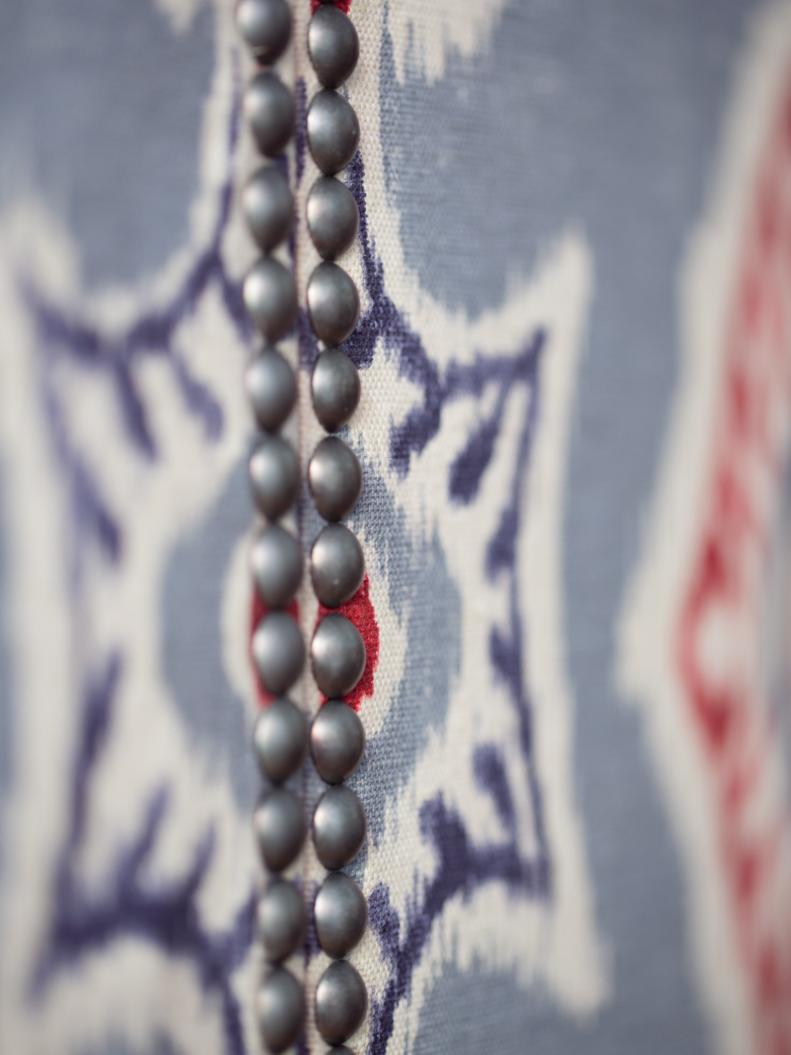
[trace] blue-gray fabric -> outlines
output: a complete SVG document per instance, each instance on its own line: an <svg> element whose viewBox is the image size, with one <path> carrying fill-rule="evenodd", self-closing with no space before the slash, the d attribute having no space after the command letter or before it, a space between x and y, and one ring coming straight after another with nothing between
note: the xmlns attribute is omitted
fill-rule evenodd
<svg viewBox="0 0 791 1055"><path fill-rule="evenodd" d="M385 28L378 56L379 116L387 201L398 214L405 265L437 304L474 322L501 304L515 275L533 274L549 242L566 226L582 233L596 264L576 391L562 520L563 594L569 674L575 699L572 779L592 881L595 921L611 957L611 995L591 1015L572 1015L541 980L525 988L507 970L449 965L429 985L415 1030L402 1050L417 1055L471 1055L485 1048L508 1055L559 1055L583 1048L590 1055L671 1051L690 1055L717 1050L690 961L686 879L639 712L620 697L614 681L619 610L639 554L644 515L657 483L661 449L679 379L677 286L691 231L705 211L732 85L754 11L754 0L574 3L510 0L477 55L450 53L441 77L431 78L415 59L397 76L394 40ZM40 0L9 0L0 7L0 214L30 196L57 215L78 250L76 287L86 296L117 284L131 286L157 271L188 238L190 211L198 183L199 133L216 59L217 12L207 0L178 32L151 0L76 0L64 6ZM407 663L393 695L411 700L409 710L390 709L352 782L365 804L372 848L386 838L387 809L403 790L429 735L442 735L463 645L456 615L463 601L438 538L420 545L380 469L360 450L366 487L349 525L377 543L369 577L387 576L389 608L403 627ZM249 707L225 671L219 627L228 559L251 517L244 468L238 463L208 508L174 547L161 577L161 667L177 718L212 780L226 783L241 816L250 814L259 785L249 747ZM9 573L8 452L0 453L0 792L10 802L17 773L15 659L10 643ZM120 1034L84 1044L84 1055L176 1055L178 1041L158 1033L147 1047ZM6 815L0 811L0 892L6 871ZM397 1050L379 1034L370 1042L371 1055ZM230 1055L251 1051L249 1041L226 1043ZM362 855L352 872L362 878L369 857ZM242 375L238 355L226 367ZM305 512L305 537L315 521Z"/></svg>

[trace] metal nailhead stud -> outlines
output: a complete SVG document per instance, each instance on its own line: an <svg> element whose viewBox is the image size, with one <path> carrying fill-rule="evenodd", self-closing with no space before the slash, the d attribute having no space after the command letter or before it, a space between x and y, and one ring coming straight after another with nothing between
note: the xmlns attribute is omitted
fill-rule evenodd
<svg viewBox="0 0 791 1055"><path fill-rule="evenodd" d="M325 1040L332 1044L338 1044L349 1038L359 1027L364 1019L367 1007L367 992L361 977L353 966L344 960L337 960L330 965L319 980L316 991L315 1006L315 1015L317 1028Z"/></svg>
<svg viewBox="0 0 791 1055"><path fill-rule="evenodd" d="M260 152L266 156L273 157L279 154L287 144L293 132L295 117L295 107L292 93L274 73L263 72L256 75L249 84L244 97L244 109L257 146Z"/></svg>
<svg viewBox="0 0 791 1055"><path fill-rule="evenodd" d="M328 345L336 345L342 343L353 331L359 316L359 299L356 286L347 273L336 264L326 261L321 263L315 268L308 281L307 290L307 304L311 325L317 336Z"/></svg>
<svg viewBox="0 0 791 1055"><path fill-rule="evenodd" d="M364 560L360 544L352 532L341 524L327 524L313 544L310 560L310 569L313 586L320 603L330 608L337 608L352 597L360 587L364 573Z"/></svg>
<svg viewBox="0 0 791 1055"><path fill-rule="evenodd" d="M311 379L311 392L314 411L319 421L327 431L332 432L339 428L349 420L358 405L360 394L360 382L357 369L346 354L338 348L328 348L320 354L314 366Z"/></svg>
<svg viewBox="0 0 791 1055"><path fill-rule="evenodd" d="M286 968L279 967L272 970L260 986L257 998L257 1014L260 1032L268 1050L276 1055L286 1050L297 1040L302 1029L305 1011L303 987Z"/></svg>
<svg viewBox="0 0 791 1055"><path fill-rule="evenodd" d="M289 42L291 31L291 12L287 0L239 0L236 10L236 19L239 30L245 41L259 60L266 64L272 64L280 57Z"/></svg>
<svg viewBox="0 0 791 1055"><path fill-rule="evenodd" d="M264 615L254 633L252 643L252 653L261 681L267 691L278 695L287 692L298 678L304 664L305 647L299 626L291 616L284 612L275 611Z"/></svg>
<svg viewBox="0 0 791 1055"><path fill-rule="evenodd" d="M276 431L284 423L293 408L296 398L296 383L293 369L280 352L268 346L252 359L247 368L245 378L246 391L258 424L263 430Z"/></svg>
<svg viewBox="0 0 791 1055"><path fill-rule="evenodd" d="M308 465L308 483L315 504L322 517L329 521L338 521L350 511L358 498L361 486L361 472L358 460L346 444L335 436L330 436L322 440L315 449Z"/></svg>
<svg viewBox="0 0 791 1055"><path fill-rule="evenodd" d="M320 255L325 259L332 259L342 254L356 238L359 226L359 213L356 201L350 189L334 177L320 177L314 183L307 199L306 214L308 229L313 242Z"/></svg>
<svg viewBox="0 0 791 1055"><path fill-rule="evenodd" d="M250 562L252 572L260 597L268 608L282 608L292 600L301 581L303 560L301 547L297 539L289 532L278 525L267 526L260 530L251 547Z"/></svg>
<svg viewBox="0 0 791 1055"><path fill-rule="evenodd" d="M293 503L297 495L300 482L298 457L291 444L280 436L264 436L259 441L250 458L249 465L249 473L253 495L257 506L263 514L271 519L275 519L287 511Z"/></svg>
<svg viewBox="0 0 791 1055"><path fill-rule="evenodd" d="M262 167L251 176L244 187L241 197L242 208L250 231L258 246L267 253L283 241L288 234L292 223L294 210L293 199L286 177L279 166L273 164Z"/></svg>
<svg viewBox="0 0 791 1055"><path fill-rule="evenodd" d="M320 709L313 721L310 732L311 753L318 773L329 784L339 784L351 774L359 763L364 747L364 731L357 713L345 702L336 699L327 701Z"/></svg>
<svg viewBox="0 0 791 1055"><path fill-rule="evenodd" d="M306 915L302 893L293 883L282 879L274 879L257 903L257 921L258 933L270 960L278 962L293 954L301 944L305 933Z"/></svg>
<svg viewBox="0 0 791 1055"><path fill-rule="evenodd" d="M355 68L359 54L359 43L356 30L349 18L333 5L327 5L318 8L312 18L308 32L308 50L310 59L319 80L325 88L336 88L346 80Z"/></svg>
<svg viewBox="0 0 791 1055"><path fill-rule="evenodd" d="M244 304L255 325L268 341L275 341L285 336L295 321L297 313L297 296L293 275L283 264L271 257L264 257L256 262L245 277L242 290Z"/></svg>
<svg viewBox="0 0 791 1055"><path fill-rule="evenodd" d="M315 95L308 109L306 126L309 150L319 169L326 175L333 175L350 162L359 144L359 124L353 108L341 95L331 90L322 90Z"/></svg>
<svg viewBox="0 0 791 1055"><path fill-rule="evenodd" d="M312 831L313 841L319 861L329 870L336 870L348 864L358 852L365 838L366 825L364 812L358 796L347 785L337 785L329 788L320 799L313 814Z"/></svg>
<svg viewBox="0 0 791 1055"><path fill-rule="evenodd" d="M364 896L355 882L344 874L337 872L327 876L317 895L314 907L314 916L319 943L324 951L334 958L344 957L356 946L365 931L367 920L367 906Z"/></svg>
<svg viewBox="0 0 791 1055"><path fill-rule="evenodd" d="M254 826L260 852L265 864L270 871L279 872L288 867L297 857L302 847L305 834L305 827L302 806L296 797L290 792L282 788L275 788L264 795L254 814Z"/></svg>
<svg viewBox="0 0 791 1055"><path fill-rule="evenodd" d="M344 615L331 613L322 619L314 634L311 644L311 657L313 674L319 688L327 697L344 697L357 685L365 669L366 649L358 630Z"/></svg>
<svg viewBox="0 0 791 1055"><path fill-rule="evenodd" d="M263 774L274 783L280 783L292 776L301 765L305 755L308 737L307 722L301 711L287 698L279 697L261 711L254 728L254 743L257 760Z"/></svg>

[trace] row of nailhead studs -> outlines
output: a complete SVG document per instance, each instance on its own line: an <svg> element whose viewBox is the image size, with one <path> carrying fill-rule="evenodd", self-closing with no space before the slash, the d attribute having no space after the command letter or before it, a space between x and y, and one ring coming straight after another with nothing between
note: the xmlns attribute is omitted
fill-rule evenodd
<svg viewBox="0 0 791 1055"><path fill-rule="evenodd" d="M303 560L299 540L276 521L291 509L298 495L300 480L298 457L292 445L278 433L296 403L296 380L291 366L272 344L286 335L297 316L296 288L292 272L270 254L288 238L293 222L294 204L281 154L294 132L295 110L292 94L272 70L259 69L248 85L243 105L258 151L271 160L253 173L242 191L242 211L255 242L264 255L254 264L243 284L243 302L267 344L253 359L246 373L246 389L261 433L248 462L254 502L266 521L257 531L251 550L251 571L259 594L268 611L254 631L252 651L261 682L276 698L260 715L253 732L256 755L262 774L273 786L262 795L253 819L260 855L271 876L257 906L258 932L269 966L257 993L257 1013L262 1040L269 1051L281 1052L295 1042L304 1027L304 987L283 964L303 943L306 920L303 892L291 881L278 875L294 863L302 848L306 830L302 802L282 784L300 769L307 749L307 724L301 710L285 695L300 675L306 657L303 638L296 620L285 609L293 599L301 581ZM291 37L291 13L287 0L240 0L236 8L237 25L259 64L271 65L283 55Z"/></svg>
<svg viewBox="0 0 791 1055"><path fill-rule="evenodd" d="M349 247L357 232L359 214L351 192L332 176L352 158L360 134L353 109L334 90L357 64L358 44L353 25L334 7L318 8L309 29L308 50L324 90L313 99L307 118L308 146L324 176L314 183L307 205L309 231L324 262L316 268L308 284L308 310L315 333L326 344L312 376L312 399L318 418L329 432L341 426L354 411L359 397L359 380L353 364L335 345L344 340L355 326L360 308L356 289L349 276L329 260ZM322 619L311 645L312 672L321 691L330 698L314 720L309 739L318 772L331 786L317 803L311 831L319 860L330 870L339 869L354 857L364 840L365 818L357 795L339 784L356 766L363 749L362 723L341 698L353 689L365 668L365 648L357 629L337 612ZM301 555L295 538L273 523L258 534L251 557L257 587L270 612L254 632L253 652L264 686L279 697L260 716L254 736L262 772L277 785L296 772L304 757L306 733L303 714L283 695L300 675L305 653L295 621L280 609L292 599L301 579ZM318 510L328 522L311 551L311 575L317 598L328 608L338 607L360 588L364 568L359 542L339 521L351 508L359 495L361 475L356 456L335 436L321 441L310 461L307 480ZM279 353L269 347L251 364L247 385L259 425L270 433L259 443L249 465L257 506L270 520L281 516L293 503L299 483L297 459L289 443L271 434L283 424L296 399L293 372ZM319 942L328 955L341 958L357 944L368 921L365 901L354 881L333 870L317 895L313 913ZM351 964L338 960L325 971L316 989L316 1024L329 1043L339 1044L359 1027L368 1004L365 986ZM293 323L296 309L292 274L268 255L256 264L245 280L243 295L250 314L269 342L283 336ZM244 190L243 206L252 234L265 253L273 249L289 234L294 204L281 169L272 165L256 172ZM282 871L297 858L305 836L300 803L290 792L278 787L264 796L255 816L261 854L270 871ZM270 157L283 149L293 131L294 111L292 95L272 73L261 72L251 81L244 102L258 148ZM274 967L261 986L258 1006L262 1037L271 1051L283 1051L300 1034L305 1005L299 984L285 967ZM259 905L259 933L270 961L278 963L297 950L304 934L305 916L303 899L291 883L278 879L270 884ZM260 61L274 63L288 44L291 20L286 0L241 0L236 13L241 32Z"/></svg>
<svg viewBox="0 0 791 1055"><path fill-rule="evenodd" d="M355 626L339 612L329 612L319 624L311 646L312 669L319 688L328 699L314 719L311 737L312 755L320 777L330 786L322 795L314 813L313 834L317 855L329 872L315 897L314 918L319 945L335 960L320 977L315 994L315 1018L318 1031L329 1044L340 1045L358 1029L367 1011L367 990L357 970L343 958L359 943L367 924L367 903L356 882L339 870L353 859L365 839L365 814L357 795L343 783L359 763L364 745L363 728L356 712L342 699L357 685L366 665L365 645ZM360 396L359 376L353 363L339 346L355 328L359 313L359 297L353 280L333 260L351 246L360 225L356 201L347 187L334 176L351 160L359 143L359 126L353 109L337 90L356 67L359 49L356 30L346 15L332 4L317 7L308 29L308 52L322 89L313 97L307 113L307 144L322 175L314 182L307 199L306 219L310 236L322 260L310 276L307 288L307 307L312 328L324 347L316 362L311 379L312 404L318 419L329 434L341 427L353 414ZM310 562L311 579L317 598L325 608L336 609L358 592L364 576L364 560L358 540L340 521L353 507L361 488L361 471L356 456L341 439L330 434L319 443L308 466L308 482L318 511L327 522L312 546Z"/></svg>

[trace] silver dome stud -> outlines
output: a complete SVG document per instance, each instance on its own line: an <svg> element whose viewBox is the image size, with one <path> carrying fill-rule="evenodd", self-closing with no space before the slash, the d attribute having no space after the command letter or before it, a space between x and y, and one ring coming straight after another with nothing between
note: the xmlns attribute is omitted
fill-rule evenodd
<svg viewBox="0 0 791 1055"><path fill-rule="evenodd" d="M301 802L291 792L279 787L265 793L254 813L254 828L262 858L267 868L273 872L280 872L294 862L302 847L305 835L305 826Z"/></svg>
<svg viewBox="0 0 791 1055"><path fill-rule="evenodd" d="M306 122L308 145L314 160L321 171L326 175L333 175L349 163L358 147L360 134L358 121L355 113L349 102L333 90L322 90L315 95L308 109Z"/></svg>
<svg viewBox="0 0 791 1055"><path fill-rule="evenodd" d="M334 699L328 701L321 707L313 720L310 731L310 749L315 766L322 779L330 784L338 784L347 779L359 763L364 747L364 731L359 716L348 704L341 700Z"/></svg>
<svg viewBox="0 0 791 1055"><path fill-rule="evenodd" d="M257 423L262 430L276 431L284 423L294 406L296 398L296 383L293 369L280 352L271 347L266 347L250 361L246 370L245 379L246 392L254 412Z"/></svg>
<svg viewBox="0 0 791 1055"><path fill-rule="evenodd" d="M242 209L251 233L260 249L266 252L271 251L286 238L292 225L294 210L293 197L286 178L281 168L276 163L260 167L247 181L241 195Z"/></svg>
<svg viewBox="0 0 791 1055"><path fill-rule="evenodd" d="M320 603L329 608L337 608L354 596L363 581L364 571L364 560L362 550L356 536L343 525L335 523L324 526L313 545L310 558L310 574L315 593Z"/></svg>
<svg viewBox="0 0 791 1055"><path fill-rule="evenodd" d="M360 394L360 383L358 371L345 352L335 348L328 348L318 356L314 366L311 379L311 392L313 408L318 419L327 431L334 432L349 420L358 405Z"/></svg>
<svg viewBox="0 0 791 1055"><path fill-rule="evenodd" d="M367 922L367 905L361 890L351 878L339 872L328 874L317 894L314 906L314 917L317 936L322 949L333 958L343 958L358 944L365 930Z"/></svg>
<svg viewBox="0 0 791 1055"><path fill-rule="evenodd" d="M291 33L291 11L287 0L239 0L236 9L236 22L241 35L258 60L266 64L272 64L280 57L288 44Z"/></svg>
<svg viewBox="0 0 791 1055"><path fill-rule="evenodd" d="M263 257L255 263L245 277L242 288L242 295L245 307L257 328L268 341L275 341L285 336L291 328L297 318L297 296L293 274L277 260L271 257Z"/></svg>
<svg viewBox="0 0 791 1055"><path fill-rule="evenodd" d="M270 524L260 530L253 542L250 553L250 567L260 596L267 608L282 608L291 602L298 588L302 577L303 555L299 541L288 531L276 524Z"/></svg>
<svg viewBox="0 0 791 1055"><path fill-rule="evenodd" d="M367 994L365 986L359 974L353 966L344 960L337 960L331 963L318 982L315 997L315 1017L317 1027L323 1038L330 1044L339 1044L349 1038L362 1024L367 1008Z"/></svg>
<svg viewBox="0 0 791 1055"><path fill-rule="evenodd" d="M272 970L260 985L257 996L257 1015L260 1032L268 1051L278 1055L294 1044L302 1031L305 1012L305 1004L303 987L285 967L277 967Z"/></svg>
<svg viewBox="0 0 791 1055"><path fill-rule="evenodd" d="M358 321L360 308L358 292L354 282L346 272L335 263L324 261L315 268L308 281L307 288L307 304L311 325L318 338L329 345L340 345L353 331Z"/></svg>
<svg viewBox="0 0 791 1055"><path fill-rule="evenodd" d="M362 677L366 662L366 649L360 633L351 621L339 613L330 613L323 618L314 632L310 650L314 678L321 692L329 698L343 697L352 691Z"/></svg>
<svg viewBox="0 0 791 1055"><path fill-rule="evenodd" d="M306 753L308 733L306 718L296 705L286 697L279 697L262 709L255 723L253 735L255 751L259 766L263 774L274 783L280 783L292 776L301 765Z"/></svg>
<svg viewBox="0 0 791 1055"><path fill-rule="evenodd" d="M270 519L275 519L287 511L296 499L300 483L299 461L291 444L280 436L263 435L259 440L251 455L248 468L252 491L255 502L260 511Z"/></svg>
<svg viewBox="0 0 791 1055"><path fill-rule="evenodd" d="M311 20L308 31L308 50L310 59L320 83L326 88L336 88L348 78L355 68L359 54L359 43L356 29L348 17L333 5L324 5L317 9Z"/></svg>
<svg viewBox="0 0 791 1055"><path fill-rule="evenodd" d="M308 467L308 483L315 505L322 517L330 522L338 521L351 510L358 498L361 486L361 472L358 458L343 441L333 435L321 440L312 454Z"/></svg>
<svg viewBox="0 0 791 1055"><path fill-rule="evenodd" d="M314 183L309 193L306 206L306 216L309 233L316 249L324 259L332 259L342 254L356 238L359 226L359 212L355 198L347 186L333 177L320 177Z"/></svg>
<svg viewBox="0 0 791 1055"><path fill-rule="evenodd" d="M312 836L317 855L321 863L329 870L334 871L348 864L356 855L364 841L366 828L365 815L358 796L347 785L337 785L327 789L320 799L314 812L312 824Z"/></svg>
<svg viewBox="0 0 791 1055"><path fill-rule="evenodd" d="M288 691L299 677L304 664L305 648L301 631L297 623L289 614L279 611L266 613L259 623L253 635L252 644L252 654L263 686L269 692L279 695Z"/></svg>
<svg viewBox="0 0 791 1055"><path fill-rule="evenodd" d="M269 157L277 156L284 148L292 135L295 119L295 107L292 93L273 72L260 72L249 82L244 98L244 108L256 145L262 154Z"/></svg>
<svg viewBox="0 0 791 1055"><path fill-rule="evenodd" d="M270 961L278 962L285 959L294 953L302 943L306 924L306 912L302 893L292 882L282 879L274 879L269 885L259 900L257 907L257 923L258 933Z"/></svg>

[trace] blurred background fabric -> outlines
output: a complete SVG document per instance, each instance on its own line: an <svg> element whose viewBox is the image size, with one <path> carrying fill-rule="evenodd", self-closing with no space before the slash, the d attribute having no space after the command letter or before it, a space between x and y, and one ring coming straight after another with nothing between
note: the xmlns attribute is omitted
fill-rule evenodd
<svg viewBox="0 0 791 1055"><path fill-rule="evenodd" d="M791 4L747 1L351 0L362 55L347 90L361 122L360 150L345 175L362 211L359 239L341 261L361 289L362 321L345 346L361 371L363 399L345 434L364 465L363 495L350 521L365 549L367 579L346 610L365 635L369 665L354 698L368 736L364 762L351 781L367 809L368 844L351 868L369 900L370 929L351 957L369 986L370 1011L349 1049L379 1055L722 1053L788 1055L791 1041ZM238 282L255 255L239 219L235 193L255 160L239 111L248 64L233 24L233 0L3 0L0 24L0 1050L18 1055L245 1055L256 1052L254 898L261 879L249 820L260 785L248 737L258 703L247 652L254 602L245 556L252 518L244 461L252 433L241 378L256 341L241 305ZM304 319L284 347L300 369L300 413L293 432L304 463L319 435L306 388L317 348ZM281 65L303 107L316 85L302 46L310 0L293 0L296 42ZM299 132L287 163L300 203L316 171ZM292 249L300 290L317 258L301 223ZM311 989L327 961L310 938L296 968ZM307 550L320 522L303 499L298 526ZM308 895L323 873L310 851L301 865ZM307 677L295 696L311 714L320 702ZM306 588L299 615L309 635L317 610ZM325 1050L310 1021L301 1051ZM304 776L308 807L319 788Z"/></svg>

